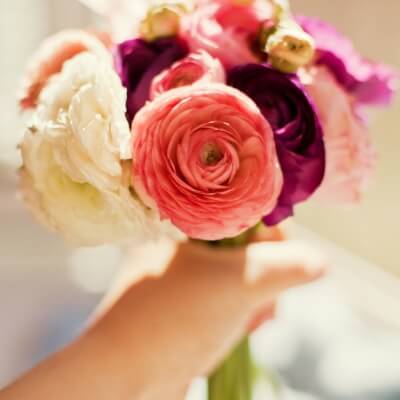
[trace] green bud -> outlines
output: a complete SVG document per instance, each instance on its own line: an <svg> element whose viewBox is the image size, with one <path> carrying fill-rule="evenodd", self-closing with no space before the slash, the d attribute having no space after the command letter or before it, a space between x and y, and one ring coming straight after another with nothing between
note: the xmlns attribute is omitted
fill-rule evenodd
<svg viewBox="0 0 400 400"><path fill-rule="evenodd" d="M299 67L298 66L278 57L270 57L269 60L273 68L282 72L287 73L295 73L297 72Z"/></svg>
<svg viewBox="0 0 400 400"><path fill-rule="evenodd" d="M174 36L178 34L180 29L180 21L182 16L186 11L185 6L177 3L167 3L151 7L148 12L145 19L141 22L140 29L140 34L143 39L151 41L161 38L166 37Z"/></svg>
<svg viewBox="0 0 400 400"><path fill-rule="evenodd" d="M279 22L274 31L267 39L264 50L269 54L269 59L276 68L285 72L296 72L297 69L310 63L314 56L315 50L315 43L312 37L302 30L302 29L293 19L285 18Z"/></svg>

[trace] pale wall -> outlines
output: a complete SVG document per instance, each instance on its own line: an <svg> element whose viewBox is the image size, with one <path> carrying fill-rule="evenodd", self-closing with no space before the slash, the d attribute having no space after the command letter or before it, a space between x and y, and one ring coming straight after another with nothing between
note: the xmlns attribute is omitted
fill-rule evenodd
<svg viewBox="0 0 400 400"><path fill-rule="evenodd" d="M362 205L355 208L318 208L308 203L299 210L297 220L346 247L400 274L400 265L398 251L400 243L400 95L397 101L391 110L379 114L373 125L373 133L380 157L378 171ZM318 15L332 22L352 38L362 53L372 58L390 63L400 68L400 0L293 0L293 7L306 15Z"/></svg>

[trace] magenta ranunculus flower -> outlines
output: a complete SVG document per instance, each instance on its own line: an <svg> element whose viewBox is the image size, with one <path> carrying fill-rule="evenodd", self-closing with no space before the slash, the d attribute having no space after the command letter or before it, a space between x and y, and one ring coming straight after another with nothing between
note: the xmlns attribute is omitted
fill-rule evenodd
<svg viewBox="0 0 400 400"><path fill-rule="evenodd" d="M327 163L326 173L322 184L315 195L315 199L329 203L352 203L360 201L363 193L372 174L376 163L376 154L367 128L354 111L354 99L339 85L331 72L325 67L318 67L312 70L312 81L305 87L315 103L324 129Z"/></svg>
<svg viewBox="0 0 400 400"><path fill-rule="evenodd" d="M150 207L157 207L162 219L168 219L192 239L217 240L235 236L256 224L275 207L282 188L282 174L278 162L272 129L253 102L240 91L222 84L210 84L206 86L178 88L165 93L146 105L136 116L132 124L133 144L133 172L135 189L144 202Z"/></svg>
<svg viewBox="0 0 400 400"><path fill-rule="evenodd" d="M376 106L384 106L390 104L397 89L399 74L395 72L392 68L380 63L375 63L365 59L357 52L350 40L340 33L332 26L325 22L317 18L300 16L296 18L305 31L311 35L316 40L317 53L316 64L328 67L340 84L361 104Z"/></svg>
<svg viewBox="0 0 400 400"><path fill-rule="evenodd" d="M128 95L127 102L127 114L130 122L135 115L145 104L150 98L150 89L154 77L177 61L183 58L189 53L186 44L181 40L177 38L167 38L149 42L139 39L128 40L118 45L116 49L115 61L117 71L121 78L123 85L126 87Z"/></svg>
<svg viewBox="0 0 400 400"><path fill-rule="evenodd" d="M211 83L225 83L225 71L220 61L204 51L193 53L181 60L176 62L171 68L162 72L154 78L151 88L150 98L153 99L159 95L169 90L179 87L191 85L199 85Z"/></svg>
<svg viewBox="0 0 400 400"><path fill-rule="evenodd" d="M262 24L273 17L274 8L271 2L263 0L255 0L249 5L240 5L239 2L218 0L220 1L200 1L194 12L184 17L182 23L182 35L187 41L191 51L197 51L203 49L213 56L219 58L226 68L241 64L260 61L261 54L257 54L257 37Z"/></svg>
<svg viewBox="0 0 400 400"><path fill-rule="evenodd" d="M284 183L277 207L263 219L269 225L275 225L293 214L294 205L306 200L314 193L321 183L324 175L325 167L325 153L322 130L312 102L299 82L295 75L288 75L261 64L249 64L232 69L228 76L228 83L247 94L258 105L266 119L273 126L280 163L284 176Z"/></svg>

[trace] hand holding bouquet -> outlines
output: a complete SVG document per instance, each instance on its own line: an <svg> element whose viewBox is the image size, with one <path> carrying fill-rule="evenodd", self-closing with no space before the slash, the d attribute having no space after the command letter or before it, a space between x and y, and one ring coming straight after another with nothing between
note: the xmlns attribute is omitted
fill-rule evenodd
<svg viewBox="0 0 400 400"><path fill-rule="evenodd" d="M165 235L214 242L243 235L261 222L272 227L293 215L296 205L311 198L332 202L351 202L359 200L375 164L375 154L367 128L366 107L389 104L395 91L396 75L390 68L366 60L356 53L351 43L326 23L312 18L293 16L286 2L274 0L198 0L191 4L169 1L147 7L121 0L116 2L85 1L110 17L110 31L105 34L80 31L65 31L46 41L34 58L25 78L20 103L23 109L31 112L31 120L21 147L24 164L21 170L22 193L27 204L40 221L78 245L96 245L113 242L155 239Z"/></svg>

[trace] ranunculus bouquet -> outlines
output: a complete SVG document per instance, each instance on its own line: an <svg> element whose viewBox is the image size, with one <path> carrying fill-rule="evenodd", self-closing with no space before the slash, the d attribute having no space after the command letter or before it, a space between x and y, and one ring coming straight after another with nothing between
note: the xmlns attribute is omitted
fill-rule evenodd
<svg viewBox="0 0 400 400"><path fill-rule="evenodd" d="M357 54L350 42L326 23L314 18L292 16L288 3L282 0L197 0L192 4L166 1L148 6L145 1L84 1L109 19L111 30L105 33L74 30L64 31L46 40L33 59L26 73L20 99L20 108L31 113L25 136L21 144L23 163L20 174L23 199L39 220L77 245L92 245L129 240L146 240L168 235L225 244L241 243L240 239L260 223L273 226L293 215L294 207L312 197L326 201L349 202L359 200L375 163L375 154L368 131L365 110L370 106L389 105L395 89L395 75L391 68L365 60ZM245 342L210 379L209 399L251 399L251 376L247 346Z"/></svg>

